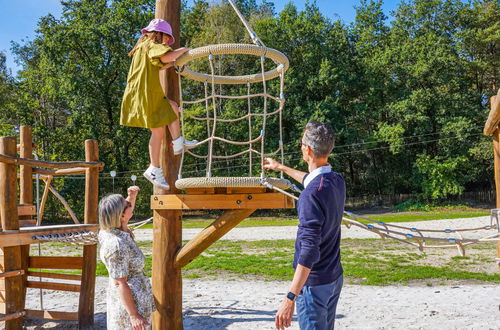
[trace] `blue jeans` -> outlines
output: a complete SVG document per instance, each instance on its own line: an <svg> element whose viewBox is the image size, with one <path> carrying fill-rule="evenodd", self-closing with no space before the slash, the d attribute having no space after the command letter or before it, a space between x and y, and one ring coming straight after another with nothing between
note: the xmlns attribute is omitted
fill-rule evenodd
<svg viewBox="0 0 500 330"><path fill-rule="evenodd" d="M301 330L329 330L334 329L334 325L336 309L343 283L343 276L341 275L337 280L331 283L317 286L304 286L296 301L296 306L299 325Z"/></svg>

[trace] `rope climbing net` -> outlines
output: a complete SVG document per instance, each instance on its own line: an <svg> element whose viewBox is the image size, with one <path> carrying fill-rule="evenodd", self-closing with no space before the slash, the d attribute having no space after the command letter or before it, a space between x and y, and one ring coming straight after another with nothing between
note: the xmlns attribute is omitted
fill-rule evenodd
<svg viewBox="0 0 500 330"><path fill-rule="evenodd" d="M190 50L177 59L175 66L178 73L180 96L179 108L182 134L184 134L186 118L206 126L207 137L198 143L197 146L206 145L207 154L202 154L188 150L182 153L179 174L179 179L176 183L177 188L184 189L192 186L201 187L236 186L261 187L259 178L252 179L235 177L229 178L212 178L213 163L216 159L225 160L248 155L248 177L254 176L253 167L259 163L254 163L255 157L259 158L262 165L264 157L279 156L283 162L284 158L282 118L285 103L284 88L284 75L289 66L289 61L284 54L274 49L266 47L255 33L236 7L233 2L229 1L247 29L254 44L222 44L210 45ZM246 55L260 57L260 72L254 74L231 76L220 75L216 74L216 59L217 55ZM182 170L186 154L206 161L205 178L196 178L182 179ZM244 141L233 140L220 136L218 128L223 123L235 125L246 120L248 129L248 138ZM184 99L181 77L203 83L204 96L188 100ZM279 140L277 148L273 150L266 149L266 138L268 122L270 116L277 116ZM223 103L228 100L246 100L246 110L241 114L233 116L220 115ZM230 154L217 153L214 147L216 142L245 147L244 150ZM196 72L188 65L191 61L202 58L208 58L209 73ZM221 85L246 85L246 93L239 95L223 95ZM188 115L186 107L200 105L205 108L205 116ZM279 95L272 95L268 83L271 79L279 79ZM275 63L275 67L270 70L266 70L266 59L270 59ZM257 93L251 91L256 83L262 86L262 91ZM252 100L260 100L262 107L258 109L252 106ZM281 177L284 182L281 186L286 189L288 182ZM270 102L275 102L278 107L271 109ZM264 178L264 171L260 169L260 177ZM254 122L258 118L260 123ZM252 133L260 130L258 134Z"/></svg>

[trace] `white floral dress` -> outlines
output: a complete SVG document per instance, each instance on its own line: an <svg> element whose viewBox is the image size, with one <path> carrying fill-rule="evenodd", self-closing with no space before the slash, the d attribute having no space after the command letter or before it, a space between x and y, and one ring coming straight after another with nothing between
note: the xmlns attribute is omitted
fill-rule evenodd
<svg viewBox="0 0 500 330"><path fill-rule="evenodd" d="M107 329L132 329L129 316L121 300L118 289L113 283L113 279L127 277L127 282L131 290L133 298L140 316L141 315L151 323L151 314L155 310L150 279L144 273L145 257L137 245L131 237L130 234L119 229L111 229L99 231L100 253L100 257L107 269L110 276L107 293Z"/></svg>

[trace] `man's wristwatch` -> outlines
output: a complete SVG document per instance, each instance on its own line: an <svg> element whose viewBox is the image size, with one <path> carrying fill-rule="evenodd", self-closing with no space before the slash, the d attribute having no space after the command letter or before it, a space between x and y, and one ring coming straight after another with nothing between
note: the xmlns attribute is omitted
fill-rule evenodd
<svg viewBox="0 0 500 330"><path fill-rule="evenodd" d="M289 300L294 301L295 301L297 297L294 293L290 292L288 292L286 296Z"/></svg>

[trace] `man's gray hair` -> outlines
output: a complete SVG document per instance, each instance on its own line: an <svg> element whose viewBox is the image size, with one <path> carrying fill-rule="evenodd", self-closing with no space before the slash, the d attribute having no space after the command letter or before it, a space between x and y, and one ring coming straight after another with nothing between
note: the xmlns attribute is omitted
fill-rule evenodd
<svg viewBox="0 0 500 330"><path fill-rule="evenodd" d="M331 126L327 124L317 121L311 121L307 123L303 136L303 142L312 149L313 152L316 157L326 157L330 154L334 147L335 139L333 130Z"/></svg>

